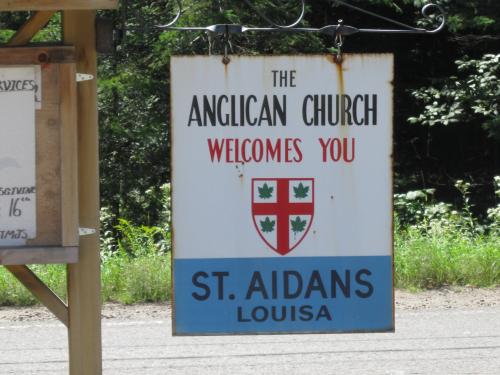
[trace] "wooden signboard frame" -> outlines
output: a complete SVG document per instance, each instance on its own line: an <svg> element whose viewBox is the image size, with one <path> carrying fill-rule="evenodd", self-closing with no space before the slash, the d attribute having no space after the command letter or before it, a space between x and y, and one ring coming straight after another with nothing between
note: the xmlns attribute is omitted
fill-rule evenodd
<svg viewBox="0 0 500 375"><path fill-rule="evenodd" d="M99 206L99 155L97 99L97 79L76 84L76 79L63 85L73 93L72 83L76 86L76 95L63 95L61 99L74 101L76 111L64 112L60 121L73 121L72 115L76 117L77 151L73 150L72 156L78 161L74 171L78 177L78 223L80 227L94 229L96 233L79 238L79 254L77 263L68 262L67 270L68 280L68 299L66 304L56 295L25 265L11 265L5 267L22 283L64 324L68 327L69 351L69 374L74 375L102 375L101 305L100 292ZM58 11L62 11L62 40L65 45L74 47L76 72L97 77L97 63L95 23L97 9L118 9L118 0L0 0L0 12L11 11L31 11L30 18L17 31L5 47L20 46L27 46L32 39ZM60 237L69 240L62 245L71 244L71 234L66 236L63 229ZM63 143L61 153L70 152ZM61 197L62 208L67 200Z"/></svg>
<svg viewBox="0 0 500 375"><path fill-rule="evenodd" d="M0 67L36 65L41 66L42 96L41 109L36 110L36 139L37 237L29 241L25 247L0 247L0 264L6 265L78 263L79 228L78 221L77 151L77 123L75 49L71 47L39 47L35 48L0 48Z"/></svg>

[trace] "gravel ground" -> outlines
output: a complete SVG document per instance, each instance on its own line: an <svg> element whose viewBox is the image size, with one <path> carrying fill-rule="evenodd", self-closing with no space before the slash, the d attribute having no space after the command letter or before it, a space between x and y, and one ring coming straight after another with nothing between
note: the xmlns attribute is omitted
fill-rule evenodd
<svg viewBox="0 0 500 375"><path fill-rule="evenodd" d="M413 293L396 289L396 310L435 310L458 309L477 307L491 307L500 306L500 287L488 289L465 287L451 287ZM103 306L102 316L104 320L116 319L121 320L164 320L170 315L170 306L166 304L140 304L128 306L110 303ZM55 320L55 317L42 306L36 306L27 308L11 307L0 307L0 322L31 322Z"/></svg>

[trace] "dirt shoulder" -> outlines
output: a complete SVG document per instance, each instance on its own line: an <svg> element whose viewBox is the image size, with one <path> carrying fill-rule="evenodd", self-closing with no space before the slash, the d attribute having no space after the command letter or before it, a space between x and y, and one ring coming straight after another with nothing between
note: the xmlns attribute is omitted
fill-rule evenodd
<svg viewBox="0 0 500 375"><path fill-rule="evenodd" d="M413 293L408 291L396 290L396 310L434 310L461 309L500 306L500 287L488 289L464 287L451 287ZM142 304L127 306L116 304L104 304L102 314L104 321L113 319L120 320L164 320L170 317L170 305L165 304ZM41 306L28 307L30 308L8 307L0 307L0 323L5 322L31 322L56 320L48 310Z"/></svg>
<svg viewBox="0 0 500 375"><path fill-rule="evenodd" d="M492 288L451 287L434 290L423 291L414 293L400 290L396 290L396 309L405 310L432 310L455 309L461 309L487 307L493 307L500 306L500 287Z"/></svg>

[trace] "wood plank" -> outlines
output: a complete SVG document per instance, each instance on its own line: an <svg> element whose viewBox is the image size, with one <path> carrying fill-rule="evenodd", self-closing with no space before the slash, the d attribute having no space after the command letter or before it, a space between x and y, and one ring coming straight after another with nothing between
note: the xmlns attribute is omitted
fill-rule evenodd
<svg viewBox="0 0 500 375"><path fill-rule="evenodd" d="M75 49L71 46L65 46L51 47L39 46L37 47L12 47L0 48L0 65L30 65L56 63L75 63Z"/></svg>
<svg viewBox="0 0 500 375"><path fill-rule="evenodd" d="M0 11L19 11L42 10L86 10L109 9L118 9L118 0L0 0Z"/></svg>
<svg viewBox="0 0 500 375"><path fill-rule="evenodd" d="M0 265L14 265L37 264L60 264L77 263L79 259L79 252L78 247L26 247L4 248L0 248Z"/></svg>
<svg viewBox="0 0 500 375"><path fill-rule="evenodd" d="M100 288L99 209L100 204L99 193L99 142L97 100L97 79L78 83L78 151L79 211L79 222L81 227L97 229L96 234L82 237L80 241L80 260L78 264L68 265L68 298L70 322L69 329L70 375L102 375L101 307ZM96 11L64 11L63 16L63 37L64 43L76 46L78 56L77 71L97 77L97 60L95 26Z"/></svg>
<svg viewBox="0 0 500 375"><path fill-rule="evenodd" d="M41 302L66 326L68 326L68 309L64 302L51 290L26 266L6 266L7 269Z"/></svg>
<svg viewBox="0 0 500 375"><path fill-rule="evenodd" d="M76 66L72 64L59 65L60 73L60 87L61 93L65 93L61 97L60 111L61 115L61 184L62 197L61 202L62 226L62 242L63 246L79 246L78 191L78 157L77 134L77 102Z"/></svg>
<svg viewBox="0 0 500 375"><path fill-rule="evenodd" d="M55 11L38 11L22 26L18 30L6 45L10 46L18 46L28 44L35 35L48 23L55 13Z"/></svg>
<svg viewBox="0 0 500 375"><path fill-rule="evenodd" d="M61 123L59 103L62 99L59 83L59 64L50 64L43 67L42 72L42 109L36 111L36 175L37 197L37 235L35 239L28 241L27 246L62 246L61 191L61 146L60 142L61 132Z"/></svg>

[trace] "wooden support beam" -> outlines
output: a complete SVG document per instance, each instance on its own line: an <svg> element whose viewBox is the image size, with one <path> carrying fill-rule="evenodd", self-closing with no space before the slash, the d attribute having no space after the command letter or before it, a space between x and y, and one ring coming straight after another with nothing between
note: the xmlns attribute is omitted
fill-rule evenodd
<svg viewBox="0 0 500 375"><path fill-rule="evenodd" d="M81 237L80 242L80 259L78 264L68 265L69 341L70 375L102 375L101 312L100 285L99 210L99 142L97 100L97 78L92 80L78 83L77 91L78 123L78 166L79 200L79 223L81 227L95 229L97 234ZM64 43L75 46L77 58L77 72L97 76L97 60L95 23L96 11L63 11L63 37Z"/></svg>
<svg viewBox="0 0 500 375"><path fill-rule="evenodd" d="M15 265L38 264L69 264L78 262L79 254L79 250L78 246L69 246L65 247L47 247L5 248L0 248L0 265Z"/></svg>
<svg viewBox="0 0 500 375"><path fill-rule="evenodd" d="M49 10L86 10L109 9L118 9L118 0L0 0L0 11L26 11Z"/></svg>
<svg viewBox="0 0 500 375"><path fill-rule="evenodd" d="M54 293L26 266L5 266L28 290L52 312L64 325L68 326L68 309L64 302Z"/></svg>
<svg viewBox="0 0 500 375"><path fill-rule="evenodd" d="M56 12L54 11L38 11L29 19L26 22L14 35L7 44L9 46L18 46L28 44L31 40L50 20Z"/></svg>
<svg viewBox="0 0 500 375"><path fill-rule="evenodd" d="M56 64L73 63L75 62L75 49L71 46L54 46L26 47L23 46L19 47L5 47L0 48L0 65L27 65L48 64L52 63Z"/></svg>

